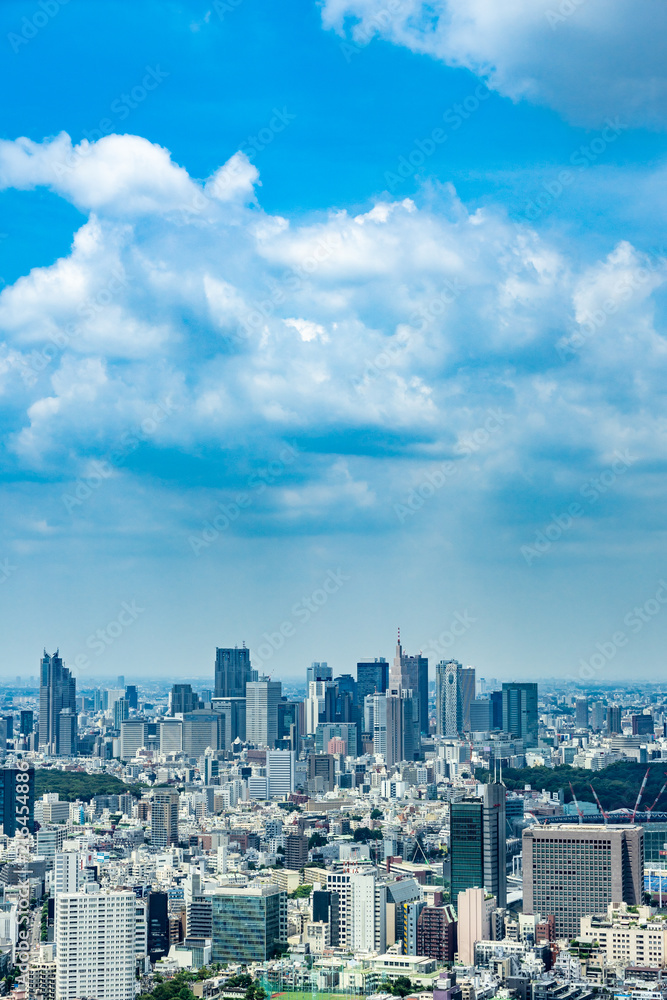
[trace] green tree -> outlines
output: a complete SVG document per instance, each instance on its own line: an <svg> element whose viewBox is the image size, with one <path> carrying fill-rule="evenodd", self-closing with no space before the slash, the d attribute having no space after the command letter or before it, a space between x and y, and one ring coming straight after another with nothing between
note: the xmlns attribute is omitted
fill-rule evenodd
<svg viewBox="0 0 667 1000"><path fill-rule="evenodd" d="M382 819L383 815L382 811L378 808L374 808L371 812L370 816L371 820Z"/></svg>
<svg viewBox="0 0 667 1000"><path fill-rule="evenodd" d="M391 992L396 996L403 997L412 992L412 984L410 979L405 976L399 976L391 983Z"/></svg>

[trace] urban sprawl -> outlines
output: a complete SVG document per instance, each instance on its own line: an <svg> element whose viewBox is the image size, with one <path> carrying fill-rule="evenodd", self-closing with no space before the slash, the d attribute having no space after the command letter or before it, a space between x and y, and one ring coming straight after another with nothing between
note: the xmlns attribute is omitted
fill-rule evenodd
<svg viewBox="0 0 667 1000"><path fill-rule="evenodd" d="M218 648L209 683L152 681L83 686L56 650L39 661L39 675L0 689L0 852L0 994L33 1000L258 999L279 995L287 1000L406 996L418 1000L586 1000L595 996L667 1000L667 812L667 692L658 685L596 685L591 681L496 683L453 660L438 662L430 679L428 658L404 653L399 636L395 657L359 661L354 674L334 675L327 662L313 662L298 683L260 674L247 647Z"/></svg>

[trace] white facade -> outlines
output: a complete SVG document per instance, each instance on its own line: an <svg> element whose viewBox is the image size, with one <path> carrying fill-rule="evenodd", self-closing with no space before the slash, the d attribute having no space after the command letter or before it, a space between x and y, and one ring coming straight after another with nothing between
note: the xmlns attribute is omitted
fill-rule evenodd
<svg viewBox="0 0 667 1000"><path fill-rule="evenodd" d="M120 755L123 760L130 760L134 758L138 750L145 746L146 738L146 726L144 722L140 720L121 720Z"/></svg>
<svg viewBox="0 0 667 1000"><path fill-rule="evenodd" d="M366 874L351 874L350 879L347 944L356 952L364 951L368 952L383 953L386 948L386 886L377 881L374 873L370 872Z"/></svg>
<svg viewBox="0 0 667 1000"><path fill-rule="evenodd" d="M266 759L267 781L267 793L269 798L281 797L294 792L295 784L295 753L291 750L268 750Z"/></svg>
<svg viewBox="0 0 667 1000"><path fill-rule="evenodd" d="M98 1000L135 1000L136 909L138 900L132 891L104 891L95 893L61 893L56 899L56 1000L74 1000L81 997L94 997Z"/></svg>

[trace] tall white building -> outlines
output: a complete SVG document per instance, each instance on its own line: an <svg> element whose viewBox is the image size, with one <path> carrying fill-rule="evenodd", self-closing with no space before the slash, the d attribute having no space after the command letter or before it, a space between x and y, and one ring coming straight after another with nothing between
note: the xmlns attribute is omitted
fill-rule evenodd
<svg viewBox="0 0 667 1000"><path fill-rule="evenodd" d="M362 874L352 874L350 880L348 924L348 943L355 952L367 951L382 954L386 951L386 913L387 905L386 885L379 883L373 871Z"/></svg>
<svg viewBox="0 0 667 1000"><path fill-rule="evenodd" d="M269 680L266 676L258 681L246 683L246 738L248 742L259 746L274 747L278 734L278 706L282 693L282 682Z"/></svg>
<svg viewBox="0 0 667 1000"><path fill-rule="evenodd" d="M137 899L132 891L103 891L93 893L60 893L55 900L56 931L56 1000L75 1000L82 997L94 997L98 1000L135 1000L135 962L137 923L136 917Z"/></svg>
<svg viewBox="0 0 667 1000"><path fill-rule="evenodd" d="M306 733L310 736L315 734L321 717L325 711L327 686L331 686L332 681L322 680L313 680L309 682L308 691L308 695L305 701L305 715Z"/></svg>
<svg viewBox="0 0 667 1000"><path fill-rule="evenodd" d="M121 721L120 734L120 755L122 760L131 760L135 757L138 750L145 746L146 738L146 723L142 720L134 719Z"/></svg>
<svg viewBox="0 0 667 1000"><path fill-rule="evenodd" d="M295 791L295 751L275 749L267 751L266 763L267 781L267 794L268 798L282 797Z"/></svg>

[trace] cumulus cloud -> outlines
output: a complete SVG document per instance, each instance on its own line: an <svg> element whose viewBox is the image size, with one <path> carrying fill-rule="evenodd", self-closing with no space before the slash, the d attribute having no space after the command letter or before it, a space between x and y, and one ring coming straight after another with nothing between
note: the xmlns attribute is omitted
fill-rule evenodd
<svg viewBox="0 0 667 1000"><path fill-rule="evenodd" d="M532 516L605 462L620 444L653 461L663 449L661 390L667 365L656 302L666 279L662 262L651 264L625 240L600 259L580 262L525 225L517 226L493 208L469 212L450 186L429 189L427 198L381 201L357 215L339 210L296 222L266 214L255 201L256 171L237 162L232 174L242 178L232 199L211 194L157 150L164 173L153 192L147 175L126 197L109 193L89 205L90 218L74 236L71 252L49 267L37 268L0 293L0 328L6 343L0 362L0 387L14 417L8 448L17 468L58 478L85 476L92 458L112 463L115 478L146 476L177 484L184 496L175 519L197 518L203 490L234 494L260 467L269 469L286 441L296 447L299 458L264 491L246 524L286 530L300 521L315 529L398 527L393 506L450 462L457 485L447 504L499 497L499 518L513 521L501 500L529 460L536 487ZM24 140L2 146L4 184L19 179L15 161L26 155ZM102 178L116 161L118 145L103 138L90 153ZM49 141L30 145L33 184L52 182L39 163L51 157ZM87 175L62 196L90 204ZM643 359L632 381L626 378L632 346L642 343ZM126 455L128 439L142 450L141 472ZM204 200L192 210L180 211L193 190ZM606 321L584 334L585 324L602 311ZM137 204L151 205L148 219L138 224ZM173 179L175 196L162 199L166 176ZM126 147L156 150L142 139Z"/></svg>
<svg viewBox="0 0 667 1000"><path fill-rule="evenodd" d="M667 26L667 8L645 0L560 0L428 0L325 0L322 13L324 26L347 34L349 52L364 46L376 35L416 52L428 54L454 67L464 67L485 78L493 89L513 100L525 99L550 106L575 124L596 127L608 116L620 116L630 124L664 129L666 122L667 77L662 42Z"/></svg>

